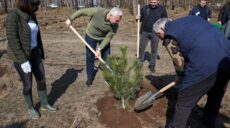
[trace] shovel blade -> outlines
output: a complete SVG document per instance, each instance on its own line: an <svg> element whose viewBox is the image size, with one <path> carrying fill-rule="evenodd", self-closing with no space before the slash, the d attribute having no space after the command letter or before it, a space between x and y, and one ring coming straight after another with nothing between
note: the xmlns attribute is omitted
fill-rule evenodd
<svg viewBox="0 0 230 128"><path fill-rule="evenodd" d="M148 92L142 96L137 99L135 104L134 107L135 110L142 110L148 107L153 104L154 99L152 100L150 100L150 97L152 99L153 93L150 91Z"/></svg>

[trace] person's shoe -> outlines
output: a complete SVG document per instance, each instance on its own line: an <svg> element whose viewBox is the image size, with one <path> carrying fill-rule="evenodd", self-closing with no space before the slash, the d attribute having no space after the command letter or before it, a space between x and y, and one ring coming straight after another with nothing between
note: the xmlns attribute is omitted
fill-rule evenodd
<svg viewBox="0 0 230 128"><path fill-rule="evenodd" d="M90 87L92 84L93 80L89 79L87 79L87 81L85 83L87 87Z"/></svg>
<svg viewBox="0 0 230 128"><path fill-rule="evenodd" d="M157 53L157 59L160 60L161 58Z"/></svg>
<svg viewBox="0 0 230 128"><path fill-rule="evenodd" d="M32 119L36 119L40 118L40 114L33 108L29 109L28 110L29 114Z"/></svg>
<svg viewBox="0 0 230 128"><path fill-rule="evenodd" d="M47 105L41 106L41 110L45 111L56 112L57 111L57 107L56 106L52 106L48 104Z"/></svg>
<svg viewBox="0 0 230 128"><path fill-rule="evenodd" d="M41 110L46 110L52 112L56 112L57 111L57 107L55 106L51 106L48 102L46 91L47 90L42 90L44 91L38 91L38 94L41 106Z"/></svg>
<svg viewBox="0 0 230 128"><path fill-rule="evenodd" d="M150 64L148 67L153 74L155 71L155 65Z"/></svg>

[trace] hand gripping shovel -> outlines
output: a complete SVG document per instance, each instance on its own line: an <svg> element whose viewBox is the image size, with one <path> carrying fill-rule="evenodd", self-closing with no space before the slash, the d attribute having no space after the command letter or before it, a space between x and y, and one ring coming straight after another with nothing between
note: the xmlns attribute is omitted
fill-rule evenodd
<svg viewBox="0 0 230 128"><path fill-rule="evenodd" d="M96 54L96 52L94 50L83 38L73 27L74 26L70 25L71 30L79 37L77 38L81 38L80 39L91 51L92 52L93 52L95 56ZM99 61L101 61L104 65L105 63L105 65L111 72L112 74L113 72L109 65L100 57L98 57Z"/></svg>
<svg viewBox="0 0 230 128"><path fill-rule="evenodd" d="M145 94L137 99L135 104L134 107L135 110L139 111L147 108L153 104L157 96L158 96L162 93L175 85L175 82L171 82L171 83L164 87L154 94L150 91Z"/></svg>

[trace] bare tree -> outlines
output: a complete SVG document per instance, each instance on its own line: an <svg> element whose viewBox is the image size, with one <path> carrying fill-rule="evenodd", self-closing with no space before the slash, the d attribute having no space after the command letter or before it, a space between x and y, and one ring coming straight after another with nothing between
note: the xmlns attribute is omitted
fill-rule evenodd
<svg viewBox="0 0 230 128"><path fill-rule="evenodd" d="M137 7L138 3L137 0L132 0L132 3L133 15L137 15Z"/></svg>

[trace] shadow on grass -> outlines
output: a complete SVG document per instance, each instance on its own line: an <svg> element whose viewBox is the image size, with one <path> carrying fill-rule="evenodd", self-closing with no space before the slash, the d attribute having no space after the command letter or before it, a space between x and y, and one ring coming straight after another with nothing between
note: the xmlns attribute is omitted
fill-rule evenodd
<svg viewBox="0 0 230 128"><path fill-rule="evenodd" d="M1 126L0 124L0 128L27 128L26 125L28 121L29 120L25 120L25 121L13 123L5 126Z"/></svg>
<svg viewBox="0 0 230 128"><path fill-rule="evenodd" d="M73 68L69 69L67 69L65 73L58 79L56 80L51 84L52 86L50 93L48 94L48 98L50 105L53 105L57 100L58 99L63 95L69 86L70 85L77 79L79 72L80 74L83 70L83 68L78 70L77 70ZM35 107L37 110L40 106L40 103L39 103L35 105Z"/></svg>
<svg viewBox="0 0 230 128"><path fill-rule="evenodd" d="M65 92L69 86L70 85L77 79L79 72L80 74L83 70L83 68L78 70L71 68L73 69L67 69L65 73L66 74L64 74L58 79L51 84L52 86L52 87L51 91L48 96L49 102L52 106L58 98L61 97L62 94L65 93Z"/></svg>

